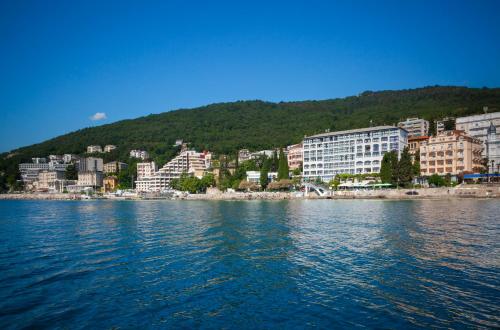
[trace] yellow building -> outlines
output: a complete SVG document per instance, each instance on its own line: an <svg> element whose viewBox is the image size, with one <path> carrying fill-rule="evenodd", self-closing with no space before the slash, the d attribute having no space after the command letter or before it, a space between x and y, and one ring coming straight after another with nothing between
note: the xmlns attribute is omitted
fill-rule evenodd
<svg viewBox="0 0 500 330"><path fill-rule="evenodd" d="M446 174L457 175L461 173L473 173L481 171L482 167L482 160L481 156L482 148L482 142L475 138L470 137L464 131L455 130L451 131L444 131L435 136L431 137L426 141L420 142L420 161L421 175L428 176L435 174L444 175Z"/></svg>
<svg viewBox="0 0 500 330"><path fill-rule="evenodd" d="M105 192L109 192L114 191L117 189L118 185L118 181L117 177L113 176L109 176L103 179L103 187Z"/></svg>

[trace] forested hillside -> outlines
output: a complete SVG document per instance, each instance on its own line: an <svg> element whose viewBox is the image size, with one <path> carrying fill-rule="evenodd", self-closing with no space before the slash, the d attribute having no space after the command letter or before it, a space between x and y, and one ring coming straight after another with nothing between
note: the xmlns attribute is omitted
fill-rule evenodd
<svg viewBox="0 0 500 330"><path fill-rule="evenodd" d="M80 154L84 152L88 144L115 144L119 149L114 153L117 158L125 159L129 149L140 148L148 150L155 159L162 163L168 160L175 151L172 146L177 138L191 143L191 146L199 150L206 149L218 153L232 153L241 148L248 148L254 150L277 147L300 142L304 135L314 134L328 129L332 131L355 128L366 127L370 125L394 124L407 117L416 116L430 120L450 116L461 116L482 113L483 106L488 106L491 111L500 111L500 88L487 88L477 89L461 87L443 87L438 86L407 90L374 92L366 91L357 96L328 100L272 103L260 101L244 101L214 104L198 108L177 110L80 130L48 140L42 143L21 148L1 155L0 164L0 173L6 174L21 161L28 160L32 157L53 154L73 153ZM107 109L91 109L103 112Z"/></svg>

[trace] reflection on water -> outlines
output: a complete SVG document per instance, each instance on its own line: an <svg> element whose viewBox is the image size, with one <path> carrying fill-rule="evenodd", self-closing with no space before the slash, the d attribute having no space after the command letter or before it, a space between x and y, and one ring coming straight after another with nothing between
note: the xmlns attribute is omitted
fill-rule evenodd
<svg viewBox="0 0 500 330"><path fill-rule="evenodd" d="M45 327L98 328L177 327L241 328L366 327L414 328L443 327L500 327L500 269L500 203L495 200L407 201L311 201L190 202L184 201L118 202L56 202L0 201L0 328Z"/></svg>

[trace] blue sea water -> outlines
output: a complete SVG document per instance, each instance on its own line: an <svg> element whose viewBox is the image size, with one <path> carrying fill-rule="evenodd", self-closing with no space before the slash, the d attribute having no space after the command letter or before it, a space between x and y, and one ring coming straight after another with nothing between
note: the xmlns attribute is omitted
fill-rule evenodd
<svg viewBox="0 0 500 330"><path fill-rule="evenodd" d="M0 329L34 328L103 329L118 328L226 328L231 329L358 328L500 328L500 202L496 200L402 201L359 201L305 200L301 201L251 201L235 202L181 201L0 201Z"/></svg>

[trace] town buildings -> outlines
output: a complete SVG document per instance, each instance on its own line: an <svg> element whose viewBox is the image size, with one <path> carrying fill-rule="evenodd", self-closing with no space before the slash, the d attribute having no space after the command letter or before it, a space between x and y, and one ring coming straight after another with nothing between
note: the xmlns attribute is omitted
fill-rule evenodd
<svg viewBox="0 0 500 330"><path fill-rule="evenodd" d="M251 154L249 150L247 149L240 149L238 153L238 162L240 163L244 161L250 160L251 158Z"/></svg>
<svg viewBox="0 0 500 330"><path fill-rule="evenodd" d="M488 161L488 166L494 168L490 168L490 172L499 172L498 169L500 165L500 134L497 134L497 128L491 123L487 131L486 146L486 157ZM496 165L497 170L494 169Z"/></svg>
<svg viewBox="0 0 500 330"><path fill-rule="evenodd" d="M150 157L148 152L143 150L131 150L129 154L131 158L139 158L143 160L149 159L149 157Z"/></svg>
<svg viewBox="0 0 500 330"><path fill-rule="evenodd" d="M469 136L474 137L480 139L483 143L483 157L486 157L486 141L488 137L488 130L491 124L498 130L500 130L500 112L496 112L494 113L485 113L483 114L464 117L458 117L456 120L456 129L466 132Z"/></svg>
<svg viewBox="0 0 500 330"><path fill-rule="evenodd" d="M442 133L443 132L447 130L454 130L455 128L455 118L453 117L446 117L444 118L436 121L436 134Z"/></svg>
<svg viewBox="0 0 500 330"><path fill-rule="evenodd" d="M87 147L87 153L102 153L102 149L100 145L91 145Z"/></svg>
<svg viewBox="0 0 500 330"><path fill-rule="evenodd" d="M294 170L300 168L301 168L303 161L303 145L304 144L301 143L297 144L291 145L286 148L287 152L287 156L288 164L290 170Z"/></svg>
<svg viewBox="0 0 500 330"><path fill-rule="evenodd" d="M63 192L59 190L65 185L61 181L65 180L65 172L52 170L52 171L45 170L40 172L39 171L36 187L37 191L54 192ZM60 184L57 184L59 180Z"/></svg>
<svg viewBox="0 0 500 330"><path fill-rule="evenodd" d="M398 123L398 127L405 129L408 133L408 138L414 137L425 136L428 134L429 127L429 123L427 120L416 118L407 118L406 120Z"/></svg>
<svg viewBox="0 0 500 330"><path fill-rule="evenodd" d="M104 152L107 153L111 152L111 151L116 149L118 147L114 145L106 145L104 148Z"/></svg>
<svg viewBox="0 0 500 330"><path fill-rule="evenodd" d="M251 153L251 159L258 159L264 157L271 158L275 152L278 152L275 150L260 150L262 151L258 151Z"/></svg>
<svg viewBox="0 0 500 330"><path fill-rule="evenodd" d="M48 162L46 158L35 157L37 158L32 158L32 163L23 163L19 164L19 169L22 180L25 186L25 189L30 190L34 188L33 183L38 182L39 173L43 171L59 171L64 173L68 164L65 164L59 161L52 160Z"/></svg>
<svg viewBox="0 0 500 330"><path fill-rule="evenodd" d="M109 162L105 164L104 163L103 169L104 173L108 174L115 173L119 173L119 172L128 168L128 164L122 162L114 161L113 162Z"/></svg>
<svg viewBox="0 0 500 330"><path fill-rule="evenodd" d="M67 164L76 162L79 158L79 156L71 154L64 154L62 157L63 162Z"/></svg>
<svg viewBox="0 0 500 330"><path fill-rule="evenodd" d="M157 166L154 161L150 162L147 162L137 163L137 180L139 180L145 177L149 177L156 173L158 169Z"/></svg>
<svg viewBox="0 0 500 330"><path fill-rule="evenodd" d="M407 143L409 153L412 157L412 161L416 160L415 159L415 154L420 153L420 149L422 142L429 140L429 136L416 136L414 137L409 137L408 140L408 145Z"/></svg>
<svg viewBox="0 0 500 330"><path fill-rule="evenodd" d="M79 172L92 171L97 171L102 172L103 170L103 159L101 158L92 157L89 157L85 158L81 158L78 163L78 170Z"/></svg>
<svg viewBox="0 0 500 330"><path fill-rule="evenodd" d="M420 149L420 161L421 175L428 176L435 174L444 175L446 174L455 175L466 172L479 172L482 168L482 159L481 155L482 149L482 142L478 139L468 136L465 132L456 130L444 131L434 136L430 137L427 141L422 141Z"/></svg>
<svg viewBox="0 0 500 330"><path fill-rule="evenodd" d="M78 174L78 179L77 186L82 187L82 191L84 187L91 187L95 188L104 186L103 185L103 172L101 171L79 171Z"/></svg>
<svg viewBox="0 0 500 330"><path fill-rule="evenodd" d="M153 173L143 174L139 175L140 170L138 164L138 178L135 183L137 192L160 192L170 188L170 184L173 179L178 179L184 173L201 178L211 166L211 160L212 156L210 152L197 152L193 150L182 150L179 154L157 171Z"/></svg>
<svg viewBox="0 0 500 330"><path fill-rule="evenodd" d="M396 151L399 157L402 151L407 144L407 131L398 127L388 126L373 127L334 132L327 132L307 137L303 139L303 179L306 181L311 181L318 178L323 181L327 182L334 178L335 175L343 173L355 174L379 172L383 155L387 152L392 151Z"/></svg>
<svg viewBox="0 0 500 330"><path fill-rule="evenodd" d="M108 176L103 179L103 187L105 192L110 192L115 191L118 187L118 178L115 176Z"/></svg>
<svg viewBox="0 0 500 330"><path fill-rule="evenodd" d="M260 185L260 171L246 171L246 181L249 182L255 183L258 185ZM268 182L273 182L277 180L278 173L276 172L268 172Z"/></svg>
<svg viewBox="0 0 500 330"><path fill-rule="evenodd" d="M83 190L85 188L91 187L93 188L102 187L103 183L103 159L94 157L87 157L79 160L78 165L78 181L77 185Z"/></svg>

